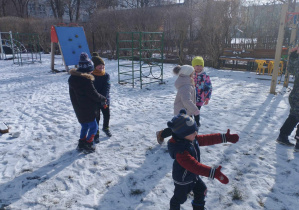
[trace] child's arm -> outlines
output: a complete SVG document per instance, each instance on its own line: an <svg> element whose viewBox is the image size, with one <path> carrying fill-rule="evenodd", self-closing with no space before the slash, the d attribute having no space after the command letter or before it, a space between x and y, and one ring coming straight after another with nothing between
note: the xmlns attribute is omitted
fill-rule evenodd
<svg viewBox="0 0 299 210"><path fill-rule="evenodd" d="M192 115L198 115L199 113L199 111L197 107L193 101L192 102L191 96L191 92L192 92L190 87L188 86L184 86L186 87L182 87L179 89L180 93L179 93L181 97L181 100L184 106L188 111L192 113Z"/></svg>
<svg viewBox="0 0 299 210"><path fill-rule="evenodd" d="M218 179L221 183L226 184L230 181L229 180L221 171L220 172L221 166L220 166L216 169L205 165L199 162L186 151L182 152L184 153L177 153L176 155L176 159L179 164L184 168L189 171L195 174L207 177L214 179L214 178Z"/></svg>
<svg viewBox="0 0 299 210"><path fill-rule="evenodd" d="M107 80L105 85L104 88L105 92L104 90L105 94L105 96L108 96L110 91L111 84L110 80L110 76L111 75L107 74Z"/></svg>
<svg viewBox="0 0 299 210"><path fill-rule="evenodd" d="M86 88L85 90L88 96L89 97L93 100L97 102L103 104L101 105L105 104L106 98L107 97L105 97L97 92L97 91L94 86L92 81L90 79L90 82L87 86L86 84Z"/></svg>
<svg viewBox="0 0 299 210"><path fill-rule="evenodd" d="M110 86L111 88L110 75L108 74L106 74L106 79L107 79L104 86L104 90L105 96L107 100L103 106L104 110L105 109L108 107L110 98L109 99Z"/></svg>
<svg viewBox="0 0 299 210"><path fill-rule="evenodd" d="M238 134L230 134L230 129L228 129L226 134L215 133L215 134L198 135L195 137L198 142L200 146L207 146L217 144L224 143L228 142L235 143L239 140L239 138Z"/></svg>
<svg viewBox="0 0 299 210"><path fill-rule="evenodd" d="M211 97L212 91L212 84L209 76L207 75L206 74L206 78L204 86L205 98L205 105L207 105Z"/></svg>

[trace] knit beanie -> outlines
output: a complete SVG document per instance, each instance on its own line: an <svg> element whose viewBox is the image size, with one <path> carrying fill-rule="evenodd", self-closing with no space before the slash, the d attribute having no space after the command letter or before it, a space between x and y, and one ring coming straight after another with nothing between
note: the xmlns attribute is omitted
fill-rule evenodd
<svg viewBox="0 0 299 210"><path fill-rule="evenodd" d="M93 71L94 67L93 63L89 58L87 53L83 52L80 55L79 66L78 71L81 72L87 73Z"/></svg>
<svg viewBox="0 0 299 210"><path fill-rule="evenodd" d="M191 75L194 70L195 69L191 66L189 65L185 65L181 66L180 65L176 66L173 70L174 74L181 75L187 75L187 76Z"/></svg>
<svg viewBox="0 0 299 210"><path fill-rule="evenodd" d="M94 52L93 52L92 56L92 60L94 64L94 68L95 67L101 64L104 65L105 65L105 64L104 60L100 57L98 53Z"/></svg>
<svg viewBox="0 0 299 210"><path fill-rule="evenodd" d="M203 68L204 66L204 61L202 57L200 56L196 56L192 61L192 66L194 67L198 65L202 66Z"/></svg>
<svg viewBox="0 0 299 210"><path fill-rule="evenodd" d="M178 138L182 138L182 139L198 130L196 122L188 115L187 116L186 111L185 109L181 109L179 114L177 116L173 117L171 121L168 121L167 125Z"/></svg>

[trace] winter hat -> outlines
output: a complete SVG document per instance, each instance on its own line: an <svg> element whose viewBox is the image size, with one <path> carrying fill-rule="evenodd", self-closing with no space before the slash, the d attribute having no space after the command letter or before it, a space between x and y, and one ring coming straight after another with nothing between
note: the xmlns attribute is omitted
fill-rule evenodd
<svg viewBox="0 0 299 210"><path fill-rule="evenodd" d="M202 57L200 56L196 56L192 61L192 66L194 67L198 65L202 66L203 68L204 66L204 61Z"/></svg>
<svg viewBox="0 0 299 210"><path fill-rule="evenodd" d="M188 115L187 116L186 111L185 109L181 109L179 114L177 116L173 117L171 121L168 121L167 125L177 137L182 138L194 133L196 131L198 131L197 125L195 121Z"/></svg>
<svg viewBox="0 0 299 210"><path fill-rule="evenodd" d="M92 56L92 60L94 64L94 68L95 67L101 64L104 65L105 65L105 64L104 60L100 57L98 53L94 52L93 52Z"/></svg>
<svg viewBox="0 0 299 210"><path fill-rule="evenodd" d="M187 75L187 76L191 75L194 70L194 68L193 67L189 65L186 65L180 66L179 65L177 66L173 69L174 74L181 75Z"/></svg>
<svg viewBox="0 0 299 210"><path fill-rule="evenodd" d="M83 72L87 73L93 71L94 67L93 63L89 58L87 53L83 52L80 55L79 66L78 70L79 72Z"/></svg>

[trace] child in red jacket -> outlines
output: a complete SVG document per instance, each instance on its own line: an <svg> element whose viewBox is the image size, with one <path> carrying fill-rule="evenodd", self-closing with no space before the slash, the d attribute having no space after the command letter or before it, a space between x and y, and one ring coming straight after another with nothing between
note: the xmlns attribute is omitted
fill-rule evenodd
<svg viewBox="0 0 299 210"><path fill-rule="evenodd" d="M168 142L168 149L170 156L174 159L173 166L172 175L175 187L173 196L170 201L170 210L179 210L181 205L187 200L187 196L192 190L194 194L194 199L192 202L193 210L204 210L205 198L207 187L201 179L199 175L219 180L222 184L227 184L229 180L221 171L221 165L216 168L212 168L201 163L200 162L200 151L199 146L206 146L228 142L235 143L239 140L239 136L236 134L230 134L229 128L226 134L217 133L205 135L197 135L198 128L196 122L191 117L187 115L185 110L183 108L178 116L174 116L172 120L167 123L168 127L172 129L172 137Z"/></svg>

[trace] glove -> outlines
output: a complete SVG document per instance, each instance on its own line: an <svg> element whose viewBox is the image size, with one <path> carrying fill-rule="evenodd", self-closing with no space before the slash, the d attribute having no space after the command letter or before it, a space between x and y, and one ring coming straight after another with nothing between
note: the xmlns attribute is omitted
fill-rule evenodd
<svg viewBox="0 0 299 210"><path fill-rule="evenodd" d="M220 171L222 167L220 166L219 165L217 169L213 168L211 170L210 174L210 178L214 179L215 178L219 180L222 184L226 184L229 183L229 179Z"/></svg>
<svg viewBox="0 0 299 210"><path fill-rule="evenodd" d="M108 106L109 105L105 104L103 106L104 109L108 108Z"/></svg>
<svg viewBox="0 0 299 210"><path fill-rule="evenodd" d="M230 129L228 129L226 134L222 134L222 137L223 143L229 142L234 143L238 142L239 138L238 134L230 134Z"/></svg>

